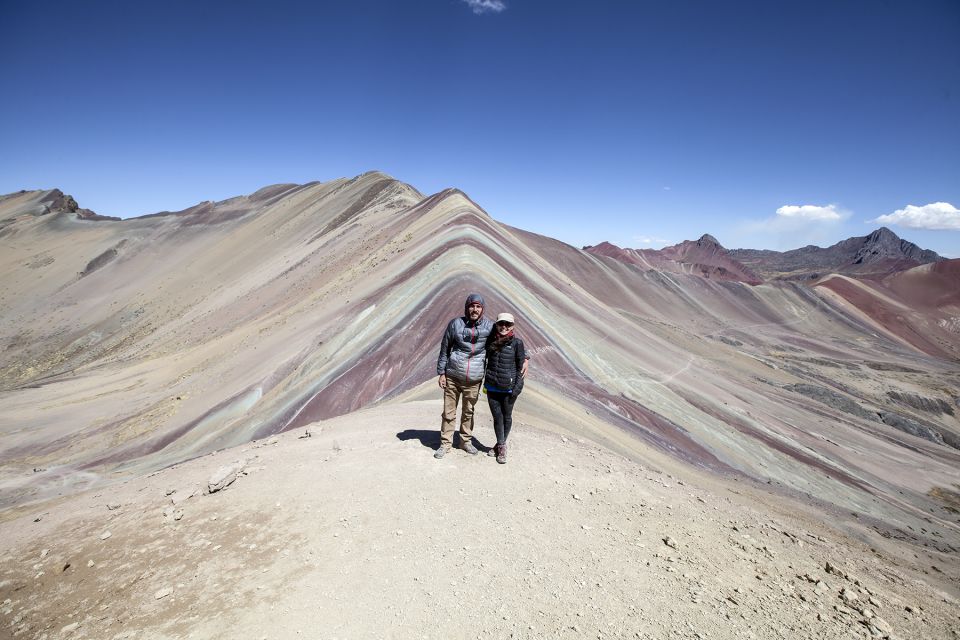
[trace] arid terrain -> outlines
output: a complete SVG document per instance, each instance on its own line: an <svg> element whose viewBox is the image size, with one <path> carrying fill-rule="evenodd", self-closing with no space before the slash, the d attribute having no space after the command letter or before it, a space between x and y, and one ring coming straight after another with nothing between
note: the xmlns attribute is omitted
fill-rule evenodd
<svg viewBox="0 0 960 640"><path fill-rule="evenodd" d="M728 251L711 235L651 254L605 244L581 249L500 223L456 188L428 196L380 172L328 182L268 187L248 196L123 221L97 216L55 189L0 196L0 624L0 633L23 638L353 638L357 637L952 638L960 634L960 260L944 260L882 230L817 253L806 269L794 253ZM488 314L511 311L532 356L529 378L517 407L508 465L458 452L434 461L440 405L435 378L436 351L442 328L474 290L486 296ZM481 400L476 434L481 445L493 444L489 413Z"/></svg>

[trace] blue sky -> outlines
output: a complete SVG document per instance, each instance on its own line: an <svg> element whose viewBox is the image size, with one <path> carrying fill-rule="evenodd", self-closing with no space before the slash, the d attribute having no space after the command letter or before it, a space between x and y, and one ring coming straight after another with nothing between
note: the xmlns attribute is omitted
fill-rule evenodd
<svg viewBox="0 0 960 640"><path fill-rule="evenodd" d="M351 2L59 2L6 0L0 3L0 192L58 187L98 213L128 217L249 193L269 183L334 179L378 168L428 193L459 186L498 220L581 246L607 240L626 247L662 246L712 233L727 247L790 249L810 243L826 245L886 224L901 236L951 257L960 257L960 8L956 0L801 2L566 2L522 0L375 0Z"/></svg>

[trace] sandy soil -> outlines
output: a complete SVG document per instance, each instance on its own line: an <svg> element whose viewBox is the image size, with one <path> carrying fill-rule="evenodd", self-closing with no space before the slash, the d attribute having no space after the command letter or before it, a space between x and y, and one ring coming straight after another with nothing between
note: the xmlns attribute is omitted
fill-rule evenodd
<svg viewBox="0 0 960 640"><path fill-rule="evenodd" d="M0 560L0 637L33 638L829 638L956 638L960 623L956 558L876 536L869 528L838 530L820 518L821 512L750 483L692 471L651 450L647 458L626 457L566 431L563 424L542 425L520 405L507 466L456 450L439 462L432 457L441 402L433 399L388 404L210 455L104 489L31 506L21 517L0 524L5 549ZM242 459L245 471L224 490L206 496L202 489L217 468ZM476 434L480 444L492 444L489 414L481 407Z"/></svg>

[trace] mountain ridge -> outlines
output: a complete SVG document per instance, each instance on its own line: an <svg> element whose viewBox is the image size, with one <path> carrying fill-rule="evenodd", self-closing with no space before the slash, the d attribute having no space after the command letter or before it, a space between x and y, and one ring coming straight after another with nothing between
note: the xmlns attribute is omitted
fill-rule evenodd
<svg viewBox="0 0 960 640"><path fill-rule="evenodd" d="M643 267L697 275L707 278L742 282L752 285L760 284L764 281L749 268L730 257L729 252L711 235L705 234L695 241L688 240L659 250L649 249L622 249L608 242L593 246L583 247L584 251L597 255L603 255Z"/></svg>
<svg viewBox="0 0 960 640"><path fill-rule="evenodd" d="M683 464L728 477L751 477L792 495L864 513L882 530L935 544L900 501L940 515L943 504L912 484L912 470L923 465L934 487L946 487L960 456L953 444L958 427L954 415L902 406L886 393L922 395L927 407L956 402L950 391L960 350L949 272L917 272L883 290L859 285L838 291L786 281L757 285L685 271L658 271L576 249L557 240L500 223L457 188L427 195L377 174L271 190L212 203L200 214L92 222L65 211L55 216L17 216L3 229L5 250L0 257L0 388L5 398L0 416L0 507L27 504L61 492L98 486L368 407L391 403L434 379L438 337L469 292L482 291L491 314L510 310L534 359L519 416L559 415L583 435L623 450L663 451ZM915 319L872 315L877 300L905 295L931 285L930 304ZM703 263L723 248L709 235L676 251ZM36 196L0 201L0 219L35 205ZM884 450L882 468L857 452ZM826 418L832 425L828 443L819 425ZM913 326L924 328L925 342L916 342Z"/></svg>
<svg viewBox="0 0 960 640"><path fill-rule="evenodd" d="M886 274L945 259L934 251L922 249L913 243L902 239L886 227L881 227L866 235L848 238L825 248L812 245L783 252L765 250L737 249L730 251L731 257L756 270L760 273L779 278L814 279L831 272L863 275Z"/></svg>
<svg viewBox="0 0 960 640"><path fill-rule="evenodd" d="M620 248L608 242L582 247L585 251L656 269L683 270L679 265L686 265L688 272L704 276L735 280L755 285L770 279L815 280L831 273L867 276L887 275L921 265L946 260L934 251L923 249L912 243L902 239L886 227L881 227L865 236L848 238L826 248L811 245L787 251L778 251L762 249L726 249L712 235L706 234L694 242L689 240L657 250Z"/></svg>
<svg viewBox="0 0 960 640"><path fill-rule="evenodd" d="M814 245L783 251L764 249L727 249L713 236L705 232L698 240L687 240L658 250L622 248L607 241L582 247L584 251L654 268L663 268L671 262L684 265L676 270L719 279L758 284L768 278L814 280L831 272L861 275L887 274L946 259L934 252L899 237L887 227L880 227L867 235L847 238L825 248ZM287 192L301 190L321 183L315 181L302 184L280 183L263 187L246 196L236 196L220 201L203 201L179 211L163 211L125 218L100 215L79 205L74 198L58 189L23 191L0 196L0 202L16 196L42 193L43 211L31 215L45 215L51 213L75 213L79 219L95 221L139 220L167 216L199 216L217 206L223 206L233 201L247 200L255 202L283 196ZM383 184L411 190L421 199L425 196L411 186L377 170L371 170L351 179L341 178L333 182L346 183L367 177L375 177ZM449 187L430 197L458 193L484 214L490 215L459 188ZM0 220L0 232L10 221L8 217Z"/></svg>

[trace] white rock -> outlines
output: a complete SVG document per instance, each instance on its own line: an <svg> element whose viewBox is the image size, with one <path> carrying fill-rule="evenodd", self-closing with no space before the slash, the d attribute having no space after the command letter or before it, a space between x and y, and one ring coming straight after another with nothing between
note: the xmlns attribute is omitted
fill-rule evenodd
<svg viewBox="0 0 960 640"><path fill-rule="evenodd" d="M107 504L107 509L110 510L115 510L120 508L121 504L118 502L111 502Z"/></svg>
<svg viewBox="0 0 960 640"><path fill-rule="evenodd" d="M678 545L676 541L670 536L663 537L664 544L670 548L677 549Z"/></svg>
<svg viewBox="0 0 960 640"><path fill-rule="evenodd" d="M105 532L101 534L100 538L101 540L105 540L111 537L111 535L112 535L110 531L105 531Z"/></svg>
<svg viewBox="0 0 960 640"><path fill-rule="evenodd" d="M169 587L164 587L157 591L154 595L155 599L159 600L164 598L172 594L173 590Z"/></svg>
<svg viewBox="0 0 960 640"><path fill-rule="evenodd" d="M878 617L874 617L869 620L869 625L871 629L876 629L884 635L889 634L893 631L892 627L882 618Z"/></svg>
<svg viewBox="0 0 960 640"><path fill-rule="evenodd" d="M858 601L859 597L857 593L845 587L841 590L840 594L840 598L847 604L852 604Z"/></svg>
<svg viewBox="0 0 960 640"><path fill-rule="evenodd" d="M221 467L209 477L207 485L208 493L214 493L222 490L235 481L239 472L243 470L244 464L241 460L232 464Z"/></svg>
<svg viewBox="0 0 960 640"><path fill-rule="evenodd" d="M196 492L175 492L171 497L171 502L174 506L178 506L193 496Z"/></svg>
<svg viewBox="0 0 960 640"><path fill-rule="evenodd" d="M65 626L60 630L61 634L66 634L71 633L75 631L79 628L79 622L75 622Z"/></svg>

